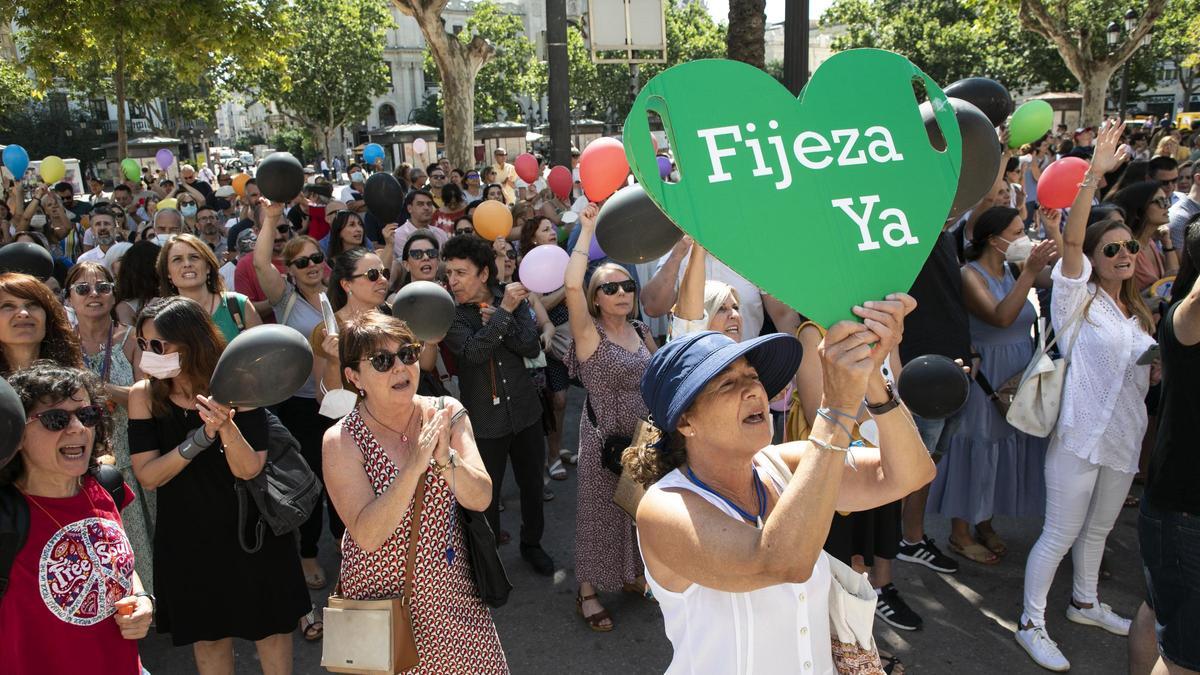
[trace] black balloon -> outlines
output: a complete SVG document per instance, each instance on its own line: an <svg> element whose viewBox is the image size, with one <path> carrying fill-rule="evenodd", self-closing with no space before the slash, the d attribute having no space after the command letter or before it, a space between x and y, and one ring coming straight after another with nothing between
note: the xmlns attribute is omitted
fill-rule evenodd
<svg viewBox="0 0 1200 675"><path fill-rule="evenodd" d="M1011 115L1014 109L1014 104L1010 94L1004 86L992 79L980 77L972 77L955 82L944 89L945 95L965 100L978 108L987 116L993 127L998 127Z"/></svg>
<svg viewBox="0 0 1200 675"><path fill-rule="evenodd" d="M54 269L54 261L50 254L45 248L30 242L15 242L0 247L0 272L12 272L25 274L44 280L53 275Z"/></svg>
<svg viewBox="0 0 1200 675"><path fill-rule="evenodd" d="M0 467L4 466L15 456L24 432L26 421L24 409L18 396L15 391L5 379L0 378Z"/></svg>
<svg viewBox="0 0 1200 675"><path fill-rule="evenodd" d="M406 322L409 328L419 340L440 340L445 337L455 317L456 305L450 294L438 284L427 281L413 281L401 288L392 307L394 316Z"/></svg>
<svg viewBox="0 0 1200 675"><path fill-rule="evenodd" d="M947 357L939 355L926 355L915 358L903 366L898 384L898 394L912 412L921 417L931 419L941 419L951 416L966 404L970 381L962 367Z"/></svg>
<svg viewBox="0 0 1200 675"><path fill-rule="evenodd" d="M948 218L956 218L977 203L992 189L999 174L1002 149L995 129L985 115L975 105L957 98L947 97L954 110L962 140L960 175L954 199ZM920 109L929 137L936 147L945 147L931 104L927 102L921 105Z"/></svg>
<svg viewBox="0 0 1200 675"><path fill-rule="evenodd" d="M669 251L684 235L655 203L639 183L621 189L607 200L598 213L596 227L596 238L600 247L608 257L621 262L636 264L658 259Z"/></svg>
<svg viewBox="0 0 1200 675"><path fill-rule="evenodd" d="M263 196L273 202L286 203L295 198L302 190L304 183L303 167L297 158L288 152L274 152L261 161L255 175L255 180Z"/></svg>
<svg viewBox="0 0 1200 675"><path fill-rule="evenodd" d="M404 196L404 190L396 178L390 173L381 171L372 174L367 180L364 187L364 198L368 210L382 225L396 222L403 208Z"/></svg>
<svg viewBox="0 0 1200 675"><path fill-rule="evenodd" d="M213 374L210 387L213 398L224 405L240 408L255 408L276 405L293 396L307 381L312 371L313 355L308 340L298 331L288 326L277 324L264 324L244 331L232 340L221 355Z"/></svg>

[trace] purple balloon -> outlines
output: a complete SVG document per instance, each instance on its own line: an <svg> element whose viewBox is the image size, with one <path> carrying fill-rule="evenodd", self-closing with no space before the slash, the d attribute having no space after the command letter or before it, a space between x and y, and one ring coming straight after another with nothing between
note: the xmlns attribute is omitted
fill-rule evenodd
<svg viewBox="0 0 1200 675"><path fill-rule="evenodd" d="M657 160L660 176L660 178L665 179L670 175L672 168L671 160L667 156L657 155Z"/></svg>
<svg viewBox="0 0 1200 675"><path fill-rule="evenodd" d="M166 170L175 162L175 157L171 151L165 147L156 152L156 161L160 169Z"/></svg>
<svg viewBox="0 0 1200 675"><path fill-rule="evenodd" d="M564 286L565 273L570 257L568 253L560 247L554 244L544 244L535 247L524 256L519 269L519 277L522 284L532 292L541 293L550 293Z"/></svg>
<svg viewBox="0 0 1200 675"><path fill-rule="evenodd" d="M604 252L599 243L598 238L593 237L589 249L589 261L596 261L607 257L607 254Z"/></svg>

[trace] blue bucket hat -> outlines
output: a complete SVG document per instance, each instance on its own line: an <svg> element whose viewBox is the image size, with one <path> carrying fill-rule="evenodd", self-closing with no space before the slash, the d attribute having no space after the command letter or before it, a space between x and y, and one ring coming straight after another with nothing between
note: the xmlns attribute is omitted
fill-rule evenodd
<svg viewBox="0 0 1200 675"><path fill-rule="evenodd" d="M653 355L641 380L641 393L656 427L665 433L674 431L680 417L710 381L741 357L745 357L757 372L768 397L772 398L785 388L799 367L802 355L802 346L793 336L781 333L771 334L740 343L718 332L708 331L686 335L668 343Z"/></svg>

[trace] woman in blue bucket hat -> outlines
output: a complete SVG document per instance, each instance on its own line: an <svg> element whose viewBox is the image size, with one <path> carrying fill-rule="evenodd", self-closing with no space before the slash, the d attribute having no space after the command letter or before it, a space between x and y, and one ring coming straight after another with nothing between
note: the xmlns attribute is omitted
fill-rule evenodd
<svg viewBox="0 0 1200 675"><path fill-rule="evenodd" d="M876 659L871 631L876 597L865 578L821 552L834 511L863 511L894 501L932 480L936 470L907 411L881 377L880 364L902 337L904 317L916 304L908 295L897 294L853 308L862 323L845 321L832 325L819 349L823 368L823 398L809 439L773 447L769 401L785 387L800 363L802 347L792 335L774 334L739 343L713 331L691 334L666 344L651 359L640 386L655 429L625 454L625 470L648 489L637 510L639 546L646 565L646 578L660 604L675 654L667 673L833 673L835 660L844 664L860 658ZM849 429L864 404L876 418L881 448L851 447Z"/></svg>

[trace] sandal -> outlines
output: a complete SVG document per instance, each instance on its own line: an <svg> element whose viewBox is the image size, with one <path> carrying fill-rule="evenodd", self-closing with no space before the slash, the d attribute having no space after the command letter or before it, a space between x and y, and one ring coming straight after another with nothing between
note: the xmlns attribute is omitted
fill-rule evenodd
<svg viewBox="0 0 1200 675"><path fill-rule="evenodd" d="M598 596L595 593L585 596L577 594L576 600L577 612L587 624L592 631L597 632L610 632L614 627L609 613L604 609L594 614L588 615L583 614L582 603L588 600L598 600ZM603 621L609 621L608 625L603 625Z"/></svg>
<svg viewBox="0 0 1200 675"><path fill-rule="evenodd" d="M323 633L323 622L318 613L318 610L314 605L310 612L301 617L299 627L305 640L311 642L322 639Z"/></svg>
<svg viewBox="0 0 1200 675"><path fill-rule="evenodd" d="M568 479L568 474L563 465L562 459L560 458L550 465L547 471L550 478L554 480L562 481Z"/></svg>
<svg viewBox="0 0 1200 675"><path fill-rule="evenodd" d="M883 671L887 675L903 675L905 672L905 667L899 658L893 655L885 655L881 652L879 655Z"/></svg>
<svg viewBox="0 0 1200 675"><path fill-rule="evenodd" d="M985 547L997 556L1004 556L1008 551L1006 544L994 530L986 532L982 531L977 525L976 530L976 535L983 545Z"/></svg>
<svg viewBox="0 0 1200 675"><path fill-rule="evenodd" d="M973 541L966 546L961 546L950 539L948 546L952 551L974 562L985 565L993 565L999 562L999 557L987 548L980 544Z"/></svg>
<svg viewBox="0 0 1200 675"><path fill-rule="evenodd" d="M624 583L622 588L623 592L629 593L641 596L643 598L655 604L658 604L648 584L642 585L631 583Z"/></svg>
<svg viewBox="0 0 1200 675"><path fill-rule="evenodd" d="M327 584L327 579L323 569L319 569L316 573L309 575L305 575L305 581L308 588L314 590L319 590L324 588Z"/></svg>
<svg viewBox="0 0 1200 675"><path fill-rule="evenodd" d="M1134 495L1130 495L1125 498L1123 506L1125 508L1137 508L1140 504L1140 498Z"/></svg>
<svg viewBox="0 0 1200 675"><path fill-rule="evenodd" d="M559 457L562 461L568 464L573 465L577 465L577 454L565 449L560 450Z"/></svg>

